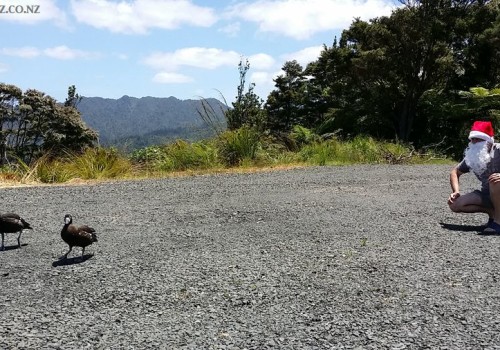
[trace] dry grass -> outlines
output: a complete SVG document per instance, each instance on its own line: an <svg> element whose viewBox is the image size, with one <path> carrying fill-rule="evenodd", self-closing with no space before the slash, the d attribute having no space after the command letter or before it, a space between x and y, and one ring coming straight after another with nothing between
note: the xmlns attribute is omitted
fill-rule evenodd
<svg viewBox="0 0 500 350"><path fill-rule="evenodd" d="M449 164L453 162L444 157L418 154L415 150L398 143L394 144L376 141L371 138L358 137L350 141L329 140L323 142L315 140L305 144L295 152L271 143L258 147L248 156L241 152L238 147L228 147L238 160L232 164L220 160L221 151L215 144L201 143L190 144L184 141L165 146L148 147L130 156L123 155L112 149L101 148L89 149L82 154L70 154L60 159L51 159L43 156L30 166L20 162L14 167L0 169L0 188L26 186L39 186L48 184L70 186L122 181L238 173L252 173L278 171L315 165L386 164ZM248 138L245 133L241 133L240 138ZM227 141L223 146L227 148Z"/></svg>

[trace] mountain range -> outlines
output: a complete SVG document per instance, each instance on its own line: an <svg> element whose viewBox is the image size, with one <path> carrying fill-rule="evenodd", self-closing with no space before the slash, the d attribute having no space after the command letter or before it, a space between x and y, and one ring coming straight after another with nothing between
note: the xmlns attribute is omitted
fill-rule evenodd
<svg viewBox="0 0 500 350"><path fill-rule="evenodd" d="M77 105L83 120L89 127L99 133L99 141L101 145L125 147L129 149L133 149L170 142L176 139L182 139L194 141L211 137L216 133L204 120L199 113L205 114L203 104L209 104L219 121L224 121L224 111L227 110L227 106L215 98L211 98L203 100L180 100L174 97L163 98L149 97L138 98L126 96L116 99L96 97L83 97Z"/></svg>

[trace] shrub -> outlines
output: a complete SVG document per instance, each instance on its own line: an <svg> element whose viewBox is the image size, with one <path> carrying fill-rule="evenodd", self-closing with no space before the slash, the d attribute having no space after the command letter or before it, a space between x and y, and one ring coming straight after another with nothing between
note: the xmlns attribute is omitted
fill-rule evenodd
<svg viewBox="0 0 500 350"><path fill-rule="evenodd" d="M149 146L144 148L136 150L132 153L130 157L131 161L139 163L146 163L146 164L150 163L155 162L163 158L165 154L161 146Z"/></svg>
<svg viewBox="0 0 500 350"><path fill-rule="evenodd" d="M74 176L68 166L63 161L57 160L51 160L45 155L37 160L33 166L34 174L37 180L43 183L60 183L65 182L69 180Z"/></svg>
<svg viewBox="0 0 500 350"><path fill-rule="evenodd" d="M339 152L340 144L335 140L330 140L322 142L316 142L312 144L304 146L299 152L302 161L317 165L325 165L329 162L333 161L339 158Z"/></svg>
<svg viewBox="0 0 500 350"><path fill-rule="evenodd" d="M192 144L182 140L177 140L177 141L164 147L163 152L163 156L158 158L156 162L156 167L158 170L169 171L181 171L191 169L206 169L217 165L217 154L216 149L207 143L200 142Z"/></svg>
<svg viewBox="0 0 500 350"><path fill-rule="evenodd" d="M89 148L81 155L68 154L68 160L67 169L76 177L84 179L92 179L115 178L128 173L133 168L129 160L119 155L116 149L112 148L107 149L100 147L96 148Z"/></svg>
<svg viewBox="0 0 500 350"><path fill-rule="evenodd" d="M299 125L295 125L290 133L289 137L295 145L299 148L307 144L311 144L311 143L320 141L320 137L309 129Z"/></svg>
<svg viewBox="0 0 500 350"><path fill-rule="evenodd" d="M219 157L222 163L231 166L238 165L244 160L253 160L256 158L257 152L260 147L260 140L259 133L251 127L244 126L236 130L227 131L220 135L217 143L219 150Z"/></svg>

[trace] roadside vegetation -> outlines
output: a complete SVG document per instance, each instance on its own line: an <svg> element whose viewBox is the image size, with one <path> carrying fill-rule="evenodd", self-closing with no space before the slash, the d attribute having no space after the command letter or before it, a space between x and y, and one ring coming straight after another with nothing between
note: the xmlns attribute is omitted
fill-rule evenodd
<svg viewBox="0 0 500 350"><path fill-rule="evenodd" d="M214 139L191 143L181 140L166 145L146 147L135 151L131 154L122 154L114 148L95 147L86 149L83 153L74 153L68 152L55 158L43 155L29 166L21 161L0 168L0 181L8 183L30 184L39 183L64 183L77 181L123 179L135 179L229 172L247 172L305 166L368 164L447 164L451 162L445 156L434 151L423 153L416 152L412 147L399 143L377 141L367 136L358 136L351 140L342 140L336 139L324 140L316 139L303 143L294 150L289 150L282 144L273 142L268 138L256 137L245 128L233 131L228 131Z"/></svg>

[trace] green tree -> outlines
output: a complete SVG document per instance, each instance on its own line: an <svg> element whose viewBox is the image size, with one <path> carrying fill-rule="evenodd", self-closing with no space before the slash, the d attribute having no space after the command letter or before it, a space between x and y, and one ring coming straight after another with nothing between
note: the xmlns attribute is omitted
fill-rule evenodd
<svg viewBox="0 0 500 350"><path fill-rule="evenodd" d="M239 70L240 80L237 90L237 94L235 102L232 103L232 109L228 109L225 113L228 130L235 130L245 126L254 127L262 131L265 115L262 107L263 101L254 91L255 83L250 83L246 92L245 93L246 83L246 75L251 65L247 59L244 64L241 59L238 66Z"/></svg>
<svg viewBox="0 0 500 350"><path fill-rule="evenodd" d="M427 145L436 144L436 148L457 160L463 157L463 151L472 122L476 119L487 120L492 121L496 130L500 127L500 89L494 89L490 90L480 87L476 87L465 91L458 91L428 90L423 96L419 105L419 113L424 121L415 126L415 133L421 135L419 139L415 144L418 148Z"/></svg>
<svg viewBox="0 0 500 350"><path fill-rule="evenodd" d="M492 1L465 1L465 6L460 7L457 12L454 29L453 48L454 58L460 68L456 72L454 79L452 79L449 85L450 89L467 89L468 87L481 86L488 88L493 88L500 80L500 2L497 0Z"/></svg>
<svg viewBox="0 0 500 350"><path fill-rule="evenodd" d="M64 103L64 106L68 107L72 107L76 108L78 104L79 104L83 97L76 93L76 89L75 85L72 85L68 87L68 95Z"/></svg>
<svg viewBox="0 0 500 350"><path fill-rule="evenodd" d="M81 118L80 114L76 108L59 104L51 97L34 89L29 89L24 92L12 85L0 84L0 108L2 121L1 128L3 161L5 162L8 156L16 156L28 163L49 151L56 155L64 150L80 151L87 147L92 146L97 139L97 133L86 127Z"/></svg>
<svg viewBox="0 0 500 350"><path fill-rule="evenodd" d="M314 77L309 81L314 84L318 94L315 100L317 111L321 116L317 121L320 123L313 125L317 130L321 134L329 132L340 131L345 135L368 133L374 135L376 130L387 130L387 127L374 127L372 132L369 132L371 128L366 118L361 117L367 114L363 104L357 103L361 94L361 89L362 85L354 72L353 59L357 54L345 45L340 46L335 38L331 47L324 46L319 58L315 61L309 64L304 73Z"/></svg>
<svg viewBox="0 0 500 350"><path fill-rule="evenodd" d="M356 80L360 90L357 103L362 104L367 117L381 120L380 125L390 125L399 139L408 142L416 118L418 102L424 92L432 87L437 88L443 87L445 77L455 68L443 23L444 12L437 6L431 9L421 6L396 9L390 17L383 17L373 20L370 25L357 19L342 36L341 43L356 53L352 60Z"/></svg>
<svg viewBox="0 0 500 350"><path fill-rule="evenodd" d="M339 44L324 49L318 60L308 67L323 96L321 108L327 107L326 119L333 121L330 126L352 134L366 133L377 137L390 138L396 137L404 141L416 141L430 131L419 127L428 123L427 115L419 110L423 96L429 91L466 90L471 86L482 85L492 87L498 85L498 31L498 1L454 0L443 1L427 0L403 0L404 6L395 10L390 16L376 18L368 22L357 19L342 34Z"/></svg>
<svg viewBox="0 0 500 350"><path fill-rule="evenodd" d="M19 101L22 95L22 90L13 85L0 83L0 165L4 165L7 161L8 140L10 135L9 125L13 125L15 123L17 114L19 109Z"/></svg>
<svg viewBox="0 0 500 350"><path fill-rule="evenodd" d="M283 74L274 79L276 89L271 92L268 97L265 106L267 113L267 127L273 132L289 132L294 125L303 125L307 114L304 110L304 104L307 94L307 80L303 72L303 68L296 60L285 62L282 68Z"/></svg>

